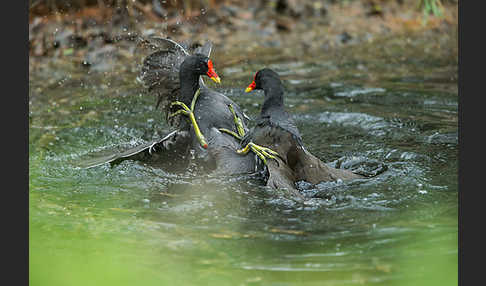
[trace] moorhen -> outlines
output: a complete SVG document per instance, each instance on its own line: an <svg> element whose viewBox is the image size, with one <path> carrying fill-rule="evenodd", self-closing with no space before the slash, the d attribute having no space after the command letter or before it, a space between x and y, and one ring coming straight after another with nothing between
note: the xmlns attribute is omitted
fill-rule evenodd
<svg viewBox="0 0 486 286"><path fill-rule="evenodd" d="M140 74L136 79L143 83L149 92L157 96L156 106L163 105L169 125L176 129L163 138L131 149L119 154L113 155L103 162L99 160L93 166L108 162L151 157L156 158L162 157L170 165L188 165L188 158L195 158L199 167L206 172L211 172L228 175L234 174L251 173L257 170L261 164L252 155L246 156L237 155L236 151L240 146L240 142L229 133L244 132L248 131L247 123L249 118L245 115L237 104L223 94L210 89L205 85L201 76L208 76L219 84L220 80L214 69L212 62L209 58L212 47L210 41L200 47L196 48L192 54L180 44L169 39L157 37L151 37L141 41L142 46L150 48L151 52L143 61ZM188 115L190 120L184 120L183 116L177 115ZM234 123L237 118L238 124Z"/></svg>
<svg viewBox="0 0 486 286"><path fill-rule="evenodd" d="M310 153L304 146L302 138L299 131L290 114L285 111L283 98L284 96L284 88L278 74L269 68L265 68L258 71L255 75L252 83L246 88L245 92L249 92L253 90L263 90L265 95L261 111L252 130L244 135L241 142L242 149L236 151L240 154L245 154L249 152L251 147L255 145L269 148L279 154L267 162L268 174L266 185L275 188L280 188L295 189L295 183L302 180L310 183L314 185L325 181L348 180L362 177L347 170L332 168Z"/></svg>

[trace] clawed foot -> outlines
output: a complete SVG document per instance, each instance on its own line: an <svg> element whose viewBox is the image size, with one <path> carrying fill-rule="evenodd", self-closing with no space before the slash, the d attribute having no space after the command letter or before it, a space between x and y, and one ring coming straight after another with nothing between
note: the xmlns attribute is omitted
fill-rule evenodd
<svg viewBox="0 0 486 286"><path fill-rule="evenodd" d="M242 136L241 136L235 132L231 130L229 130L225 128L219 128L219 131L226 133L231 135L239 140L243 139L242 138Z"/></svg>
<svg viewBox="0 0 486 286"><path fill-rule="evenodd" d="M276 156L279 156L279 154L271 149L266 147L260 146L251 142L242 149L236 151L238 154L245 155L251 150L266 164L267 164L266 158L272 159L276 160ZM232 105L228 105L228 106L233 115L235 125L238 133L234 132L234 131L223 128L218 129L221 131L229 134L240 140L241 140L246 133L241 119L237 115Z"/></svg>
<svg viewBox="0 0 486 286"><path fill-rule="evenodd" d="M184 103L179 101L171 102L170 107L176 106L176 105L181 107L182 109L178 110L175 112L169 115L168 118L179 115L185 115L189 117L193 126L196 136L200 144L203 148L207 149L208 145L206 140L204 136L201 132L197 123L194 115L194 111L195 103L200 92L199 88L194 95L191 105L191 109Z"/></svg>
<svg viewBox="0 0 486 286"><path fill-rule="evenodd" d="M232 112L234 121L237 132L224 128L219 128L219 131L226 133L231 135L239 140L241 140L245 134L246 133L242 121L237 115L231 103L230 105L229 103L228 107L230 110Z"/></svg>
<svg viewBox="0 0 486 286"><path fill-rule="evenodd" d="M279 154L271 149L266 147L260 146L251 142L250 141L244 149L240 149L236 151L238 154L245 155L251 150L252 151L266 164L266 158L275 159L277 158L274 156L279 156ZM220 128L219 130L221 131L229 134L240 140L242 139L242 136L241 136L235 132L224 128Z"/></svg>
<svg viewBox="0 0 486 286"><path fill-rule="evenodd" d="M277 160L276 156L279 156L279 154L271 149L266 147L261 146L253 143L252 141L245 146L245 148L237 150L236 152L243 155L247 154L250 150L256 154L264 163L265 164L267 164L266 158L273 159Z"/></svg>

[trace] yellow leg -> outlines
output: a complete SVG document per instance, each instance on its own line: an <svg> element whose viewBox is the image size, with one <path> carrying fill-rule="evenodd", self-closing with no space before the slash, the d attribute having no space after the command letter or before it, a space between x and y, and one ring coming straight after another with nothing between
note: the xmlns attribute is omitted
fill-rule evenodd
<svg viewBox="0 0 486 286"><path fill-rule="evenodd" d="M266 164L267 164L266 158L275 159L279 154L269 148L257 145L252 142L250 142L243 148L236 151L238 154L245 155L251 150ZM228 106L233 115L235 125L238 133L224 128L218 129L221 131L229 134L240 140L246 133L243 126L242 120L237 115L232 105L228 105Z"/></svg>
<svg viewBox="0 0 486 286"><path fill-rule="evenodd" d="M183 114L189 117L193 126L196 136L202 147L206 149L208 146L207 142L204 136L200 130L195 118L194 113L195 104L199 95L200 91L199 89L198 89L195 94L191 103L191 108L190 108L184 103L179 101L175 101L170 104L170 108L171 107L178 105L183 109L178 110L175 112L169 115L169 119L170 118L174 116Z"/></svg>
<svg viewBox="0 0 486 286"><path fill-rule="evenodd" d="M189 112L186 111L181 109L182 110L177 110L177 111L169 115L168 118L170 118L174 116L182 114L188 116L189 116Z"/></svg>
<svg viewBox="0 0 486 286"><path fill-rule="evenodd" d="M206 141L204 136L200 130L195 118L194 114L192 111L189 115L191 122L192 122L195 133L200 143L203 148L207 149L208 147L207 141Z"/></svg>
<svg viewBox="0 0 486 286"><path fill-rule="evenodd" d="M193 111L195 107L196 102L200 93L200 89L197 89L193 97L191 104L191 110Z"/></svg>
<svg viewBox="0 0 486 286"><path fill-rule="evenodd" d="M243 138L238 134L235 132L234 131L223 128L219 128L219 131L221 131L231 135L240 140Z"/></svg>
<svg viewBox="0 0 486 286"><path fill-rule="evenodd" d="M180 101L175 101L171 103L170 106L171 107L176 106L174 105L178 105L182 107L183 109L184 110L188 112L192 111L190 110L192 109L189 109L185 103Z"/></svg>
<svg viewBox="0 0 486 286"><path fill-rule="evenodd" d="M233 115L234 120L238 133L241 136L239 137L243 137L245 134L246 133L243 126L242 120L237 116L235 111L232 105L231 104L228 106Z"/></svg>
<svg viewBox="0 0 486 286"><path fill-rule="evenodd" d="M243 155L247 154L250 150L253 152L266 164L266 158L275 159L277 158L274 156L279 156L279 154L271 149L266 147L260 146L251 142L250 142L242 149L237 150L236 152Z"/></svg>
<svg viewBox="0 0 486 286"><path fill-rule="evenodd" d="M239 154L245 155L251 150L250 148L250 144L252 143L247 144L243 149L236 150L238 151L235 151Z"/></svg>

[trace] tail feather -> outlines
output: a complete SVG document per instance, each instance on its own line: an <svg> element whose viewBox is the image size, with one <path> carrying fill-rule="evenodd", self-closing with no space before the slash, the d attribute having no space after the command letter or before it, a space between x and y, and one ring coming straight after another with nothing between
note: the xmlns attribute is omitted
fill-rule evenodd
<svg viewBox="0 0 486 286"><path fill-rule="evenodd" d="M311 183L312 184L317 184L321 182L330 181L334 181L340 179L344 181L363 177L348 170L332 168L323 162L318 158L303 148L297 148L297 153L298 159L296 160L297 164L293 168L296 172L297 181L303 180Z"/></svg>
<svg viewBox="0 0 486 286"><path fill-rule="evenodd" d="M168 116L170 103L180 98L180 85L179 74L180 66L187 56L193 53L200 53L209 57L212 49L212 44L208 42L201 46L196 47L193 49L188 49L184 45L167 38L155 37L141 38L138 45L138 51L147 50L151 53L143 59L141 70L137 80L143 84L150 94L154 94L157 98L156 107L162 106ZM200 78L200 84L204 86L204 82Z"/></svg>
<svg viewBox="0 0 486 286"><path fill-rule="evenodd" d="M211 52L212 48L212 46L211 42L208 41L203 45L199 47L197 47L194 51L194 53L199 53L205 55L205 56L210 57Z"/></svg>

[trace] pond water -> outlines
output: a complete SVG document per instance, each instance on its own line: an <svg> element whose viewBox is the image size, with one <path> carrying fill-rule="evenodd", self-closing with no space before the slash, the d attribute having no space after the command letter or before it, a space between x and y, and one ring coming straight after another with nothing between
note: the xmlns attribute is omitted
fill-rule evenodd
<svg viewBox="0 0 486 286"><path fill-rule="evenodd" d="M266 65L280 73L287 89L285 107L294 117L308 149L324 161L334 165L355 160L384 162L388 169L376 177L344 183L325 183L305 190L306 200L296 200L279 191L266 189L255 175L248 175L223 178L170 173L142 162L127 160L113 166L107 164L89 169L76 168L76 163L93 154L104 154L146 142L164 135L170 131L160 111L154 109L155 99L143 94L142 87L135 82L136 65L126 61L124 69L103 73L89 70L79 65L54 62L30 74L29 102L29 279L33 285L456 285L458 276L458 105L457 82L446 75L457 71L457 63L430 59L385 63L370 60L358 62L316 57L302 60L254 61L218 69L224 85L207 84L232 98L252 117L257 117L263 98L262 93L245 94L244 89L251 81L250 73ZM427 77L429 73L440 76Z"/></svg>

